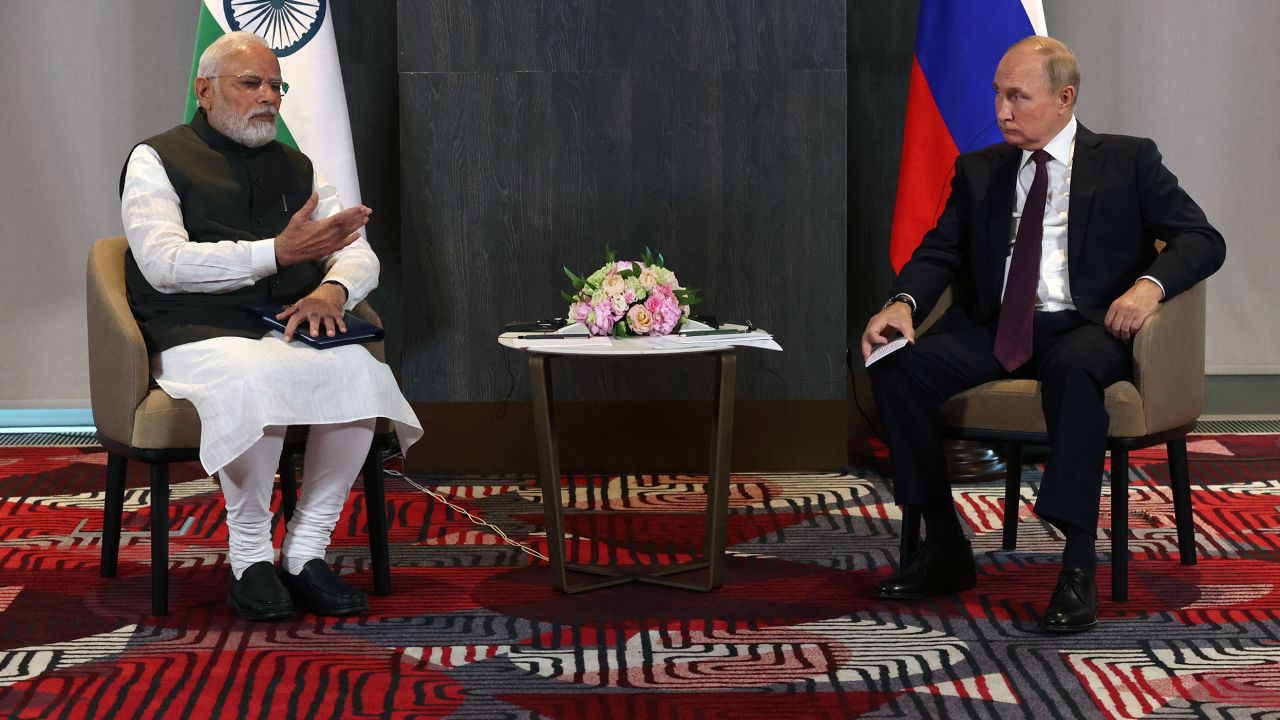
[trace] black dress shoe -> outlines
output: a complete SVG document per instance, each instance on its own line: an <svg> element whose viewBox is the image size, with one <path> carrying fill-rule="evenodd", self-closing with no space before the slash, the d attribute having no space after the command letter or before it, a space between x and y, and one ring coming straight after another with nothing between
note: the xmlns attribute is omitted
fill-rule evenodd
<svg viewBox="0 0 1280 720"><path fill-rule="evenodd" d="M1048 633L1073 633L1088 630L1097 625L1097 590L1093 572L1080 567L1064 567L1060 574L1057 585L1044 615L1040 620L1040 627Z"/></svg>
<svg viewBox="0 0 1280 720"><path fill-rule="evenodd" d="M349 615L369 610L366 596L338 576L323 559L317 558L308 561L298 575L294 575L281 568L280 577L293 595L297 604L320 615L333 616Z"/></svg>
<svg viewBox="0 0 1280 720"><path fill-rule="evenodd" d="M879 583L876 593L877 598L896 600L916 600L941 595L956 593L973 588L977 585L976 569L970 544L966 539L941 543L925 543L920 546L916 558L906 567Z"/></svg>
<svg viewBox="0 0 1280 720"><path fill-rule="evenodd" d="M294 607L289 593L277 576L274 564L269 561L259 561L245 569L238 580L233 578L227 600L240 619L258 621L275 620L293 617Z"/></svg>

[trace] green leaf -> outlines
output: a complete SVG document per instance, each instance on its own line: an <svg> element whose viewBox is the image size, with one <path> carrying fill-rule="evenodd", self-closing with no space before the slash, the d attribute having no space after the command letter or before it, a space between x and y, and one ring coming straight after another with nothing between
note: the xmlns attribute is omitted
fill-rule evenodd
<svg viewBox="0 0 1280 720"><path fill-rule="evenodd" d="M624 337L629 333L625 319L614 323L612 334L616 337Z"/></svg>
<svg viewBox="0 0 1280 720"><path fill-rule="evenodd" d="M577 302L577 297L567 292L562 290L560 293L563 299L571 303Z"/></svg>
<svg viewBox="0 0 1280 720"><path fill-rule="evenodd" d="M575 274L566 266L563 269L565 273L571 281L575 289L581 289L585 284L585 280L581 277Z"/></svg>

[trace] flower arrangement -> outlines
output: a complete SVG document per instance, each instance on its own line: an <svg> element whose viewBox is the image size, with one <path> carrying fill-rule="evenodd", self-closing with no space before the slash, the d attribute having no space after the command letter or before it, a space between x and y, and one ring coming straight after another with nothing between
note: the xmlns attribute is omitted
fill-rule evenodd
<svg viewBox="0 0 1280 720"><path fill-rule="evenodd" d="M661 254L654 255L647 247L640 261L617 260L615 251L606 247L604 266L587 277L578 276L565 266L564 271L573 284L574 293L562 292L562 296L570 303L568 321L582 323L592 336L662 336L674 332L689 314L690 306L700 301L697 291L681 287L674 273L666 268Z"/></svg>

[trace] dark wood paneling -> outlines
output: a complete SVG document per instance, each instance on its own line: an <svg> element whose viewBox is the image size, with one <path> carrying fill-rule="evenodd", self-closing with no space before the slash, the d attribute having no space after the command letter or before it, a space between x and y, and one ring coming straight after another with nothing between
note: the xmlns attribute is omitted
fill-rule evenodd
<svg viewBox="0 0 1280 720"><path fill-rule="evenodd" d="M724 318L749 319L775 333L787 352L747 363L740 388L745 397L842 398L845 343L845 166L843 73L431 73L402 75L402 102L421 111L405 113L402 179L405 195L406 334L412 338L403 369L411 400L489 401L501 398L511 384L494 334L508 319L562 315L566 310L558 292L568 287L560 267L589 272L600 264L606 244L633 258L646 246L661 251L685 284L705 290L701 308ZM611 397L643 397L652 390L643 374L602 373L587 366L581 380L565 389L574 398L584 386L602 389ZM433 280L410 285L413 277Z"/></svg>
<svg viewBox="0 0 1280 720"><path fill-rule="evenodd" d="M650 70L844 70L845 0L400 0L401 71L409 72L591 71L596 72Z"/></svg>
<svg viewBox="0 0 1280 720"><path fill-rule="evenodd" d="M380 283L369 299L381 316L389 334L386 343L388 363L399 373L403 334L401 271L401 223L399 173L399 116L396 44L396 0L331 0L330 7L334 23L335 38L341 63L363 203L375 210L366 233L381 263Z"/></svg>
<svg viewBox="0 0 1280 720"><path fill-rule="evenodd" d="M893 2L855 2L850 5L848 18L849 153L851 172L849 179L849 318L851 338L859 337L870 315L881 307L894 276L888 255L903 135L907 97L920 0L901 0Z"/></svg>
<svg viewBox="0 0 1280 720"><path fill-rule="evenodd" d="M846 315L847 175L844 3L825 0L466 0L399 2L404 379L410 401L429 403L487 403L528 397L524 358L498 348L494 336L506 320L564 315L562 265L587 273L599 266L606 244L633 258L646 246L662 252L684 284L704 289L705 304L697 309L728 319L749 319L777 334L785 353L745 352L738 381L743 399L843 400ZM556 387L560 399L665 400L697 398L710 393L695 360L668 360L660 373L645 362L619 365L580 360Z"/></svg>

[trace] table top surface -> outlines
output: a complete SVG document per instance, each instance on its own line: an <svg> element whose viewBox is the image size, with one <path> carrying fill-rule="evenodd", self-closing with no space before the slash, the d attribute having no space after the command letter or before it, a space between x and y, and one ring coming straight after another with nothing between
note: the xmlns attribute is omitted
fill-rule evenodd
<svg viewBox="0 0 1280 720"><path fill-rule="evenodd" d="M521 340L516 336L528 337L529 333L513 333L498 335L498 342L505 347L536 354L557 355L622 356L691 354L733 351L739 345L723 340L694 342L692 338L678 338L674 336L663 338L637 337L618 338L610 337L598 337L585 339L543 340ZM758 334L759 340L768 340L767 332ZM743 336L739 341L749 339Z"/></svg>

